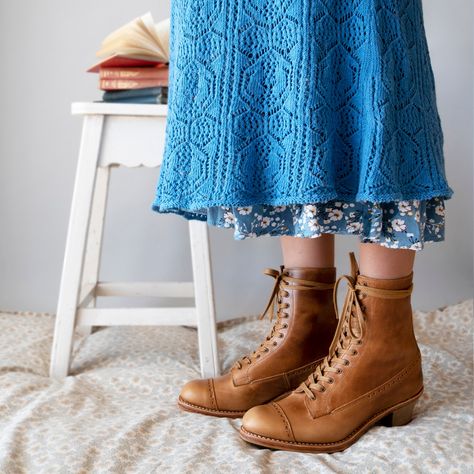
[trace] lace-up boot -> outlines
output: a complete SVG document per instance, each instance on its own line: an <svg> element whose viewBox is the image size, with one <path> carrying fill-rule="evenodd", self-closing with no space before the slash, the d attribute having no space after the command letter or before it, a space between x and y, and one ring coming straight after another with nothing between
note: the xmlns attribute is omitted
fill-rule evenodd
<svg viewBox="0 0 474 474"><path fill-rule="evenodd" d="M298 451L329 452L341 451L348 447L373 425L381 420L390 426L407 424L411 420L413 408L423 389L422 373L420 352L413 331L410 297L412 289L412 274L399 279L376 279L360 275L355 257L351 252L352 275L342 275L337 281L334 290L334 300L337 313L336 291L340 280L347 280L348 290L336 333L328 354L312 374L293 391L269 403L250 409L245 415L240 433L242 438L252 443L272 448Z"/></svg>
<svg viewBox="0 0 474 474"><path fill-rule="evenodd" d="M256 350L236 361L227 374L215 378L189 381L182 389L178 401L179 406L186 410L214 416L241 417L249 408L269 401L280 395L297 387L312 372L327 353L337 325L337 320L332 301L332 296L335 279L335 268L286 268L281 265L280 270L266 269L265 273L275 278L275 284L268 303L260 318L269 313L272 321L276 309L276 320L269 334Z"/></svg>

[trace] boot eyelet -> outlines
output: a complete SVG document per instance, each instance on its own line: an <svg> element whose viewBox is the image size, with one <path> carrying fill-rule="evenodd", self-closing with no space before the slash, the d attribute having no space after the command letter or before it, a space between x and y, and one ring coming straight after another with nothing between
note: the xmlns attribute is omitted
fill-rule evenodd
<svg viewBox="0 0 474 474"><path fill-rule="evenodd" d="M275 341L273 341L273 346L277 346L279 344Z"/></svg>
<svg viewBox="0 0 474 474"><path fill-rule="evenodd" d="M334 383L334 379L332 378L331 377L328 381L328 383L333 384Z"/></svg>
<svg viewBox="0 0 474 474"><path fill-rule="evenodd" d="M268 351L269 353L269 348L266 347L264 351L267 353Z"/></svg>
<svg viewBox="0 0 474 474"><path fill-rule="evenodd" d="M287 297L291 296L289 295L291 294L287 291L286 290L284 296Z"/></svg>
<svg viewBox="0 0 474 474"><path fill-rule="evenodd" d="M321 392L325 392L326 390L325 386L324 388L323 386L321 389Z"/></svg>
<svg viewBox="0 0 474 474"><path fill-rule="evenodd" d="M341 374L343 372L341 368L337 368L337 369L336 373L339 374Z"/></svg>
<svg viewBox="0 0 474 474"><path fill-rule="evenodd" d="M358 351L354 349L352 352L352 356L353 354L354 356L358 354Z"/></svg>
<svg viewBox="0 0 474 474"><path fill-rule="evenodd" d="M256 358L260 358L260 354L258 354L257 353Z"/></svg>
<svg viewBox="0 0 474 474"><path fill-rule="evenodd" d="M347 366L351 363L347 360L344 360L344 365Z"/></svg>
<svg viewBox="0 0 474 474"><path fill-rule="evenodd" d="M284 336L284 335L280 333L279 336L279 338L283 338Z"/></svg>
<svg viewBox="0 0 474 474"><path fill-rule="evenodd" d="M286 328L284 329L288 328L288 324L286 322L283 326L283 328Z"/></svg>

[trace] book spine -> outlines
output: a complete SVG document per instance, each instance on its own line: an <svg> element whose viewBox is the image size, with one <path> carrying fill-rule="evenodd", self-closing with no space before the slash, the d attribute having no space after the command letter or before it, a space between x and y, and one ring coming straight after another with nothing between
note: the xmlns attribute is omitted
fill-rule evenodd
<svg viewBox="0 0 474 474"><path fill-rule="evenodd" d="M169 81L160 80L156 79L130 80L125 80L115 79L109 80L105 79L101 79L99 82L100 89L105 90L113 90L134 89L138 89L150 87L167 86Z"/></svg>
<svg viewBox="0 0 474 474"><path fill-rule="evenodd" d="M100 68L99 75L100 79L132 79L136 80L145 79L149 79L168 80L168 68L143 67L131 68L125 68Z"/></svg>
<svg viewBox="0 0 474 474"><path fill-rule="evenodd" d="M125 90L105 91L103 94L103 100L112 100L126 98L138 97L145 96L162 95L167 97L168 93L168 87L151 87L153 88L133 89L129 90Z"/></svg>
<svg viewBox="0 0 474 474"><path fill-rule="evenodd" d="M128 103L151 104L167 104L167 97L163 97L162 95L157 95L153 96L148 96L136 97L117 99L112 99L104 100L104 102L111 103Z"/></svg>

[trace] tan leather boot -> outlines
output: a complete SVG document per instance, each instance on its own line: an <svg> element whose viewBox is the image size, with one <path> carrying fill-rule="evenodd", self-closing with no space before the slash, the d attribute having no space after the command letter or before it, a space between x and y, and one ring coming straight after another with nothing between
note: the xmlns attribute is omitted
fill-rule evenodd
<svg viewBox="0 0 474 474"><path fill-rule="evenodd" d="M335 279L335 268L286 268L281 266L280 271L272 269L265 270L266 274L273 276L276 280L269 302L261 318L270 310L272 319L276 299L277 305L277 318L270 333L259 347L251 354L244 356L235 363L227 374L215 378L189 381L182 389L177 404L184 410L215 416L238 418L242 416L249 408L269 401L282 394L295 388L311 374L327 352L338 324L332 301L332 296Z"/></svg>
<svg viewBox="0 0 474 474"><path fill-rule="evenodd" d="M353 443L372 426L381 420L393 426L405 424L411 421L413 408L423 389L421 356L413 331L410 297L412 289L412 275L397 279L375 279L360 275L354 255L351 252L352 276L344 275L337 280L334 295L342 278L348 281L348 291L334 340L328 355L312 374L294 391L277 400L251 409L245 414L240 433L242 438L252 443L273 448L297 451L332 452L344 450Z"/></svg>

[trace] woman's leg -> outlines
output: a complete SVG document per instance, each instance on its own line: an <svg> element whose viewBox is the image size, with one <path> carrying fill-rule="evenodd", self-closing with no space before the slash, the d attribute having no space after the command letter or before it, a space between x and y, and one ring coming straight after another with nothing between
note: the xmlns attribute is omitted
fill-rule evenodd
<svg viewBox="0 0 474 474"><path fill-rule="evenodd" d="M374 243L361 243L359 248L360 250L360 273L365 276L380 279L391 279L400 278L408 275L412 272L415 256L415 251L406 249L390 249Z"/></svg>
<svg viewBox="0 0 474 474"><path fill-rule="evenodd" d="M416 251L404 249L391 249L372 243L360 244L360 274L374 278L387 279L399 278L410 274L413 268ZM284 267L334 267L334 235L324 234L317 238L305 238L286 236L280 238Z"/></svg>
<svg viewBox="0 0 474 474"><path fill-rule="evenodd" d="M313 267L317 268L330 267L334 267L334 235L328 234L324 234L316 238L306 238L287 236L282 236L280 239L284 266L288 268L295 267Z"/></svg>

